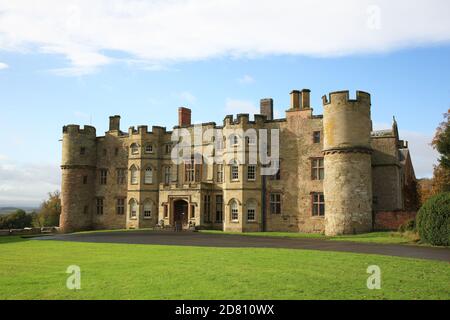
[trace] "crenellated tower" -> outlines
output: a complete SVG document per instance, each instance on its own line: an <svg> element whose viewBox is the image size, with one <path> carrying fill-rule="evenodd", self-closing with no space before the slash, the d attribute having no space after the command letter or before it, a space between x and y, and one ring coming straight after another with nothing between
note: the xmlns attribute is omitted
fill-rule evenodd
<svg viewBox="0 0 450 320"><path fill-rule="evenodd" d="M326 235L350 234L371 231L372 227L372 179L371 156L372 151L370 141L372 128L371 119L371 101L370 94L357 90L356 100L350 100L348 91L331 92L328 98L323 96L324 114L323 122L324 132L324 164L325 168L324 189L326 213L325 218L325 231Z"/></svg>
<svg viewBox="0 0 450 320"><path fill-rule="evenodd" d="M62 175L61 198L62 209L60 219L60 227L62 232L70 232L89 229L91 228L95 191L96 167L97 154L96 141L96 129L91 126L86 126L82 129L77 125L69 125L63 127L62 154Z"/></svg>

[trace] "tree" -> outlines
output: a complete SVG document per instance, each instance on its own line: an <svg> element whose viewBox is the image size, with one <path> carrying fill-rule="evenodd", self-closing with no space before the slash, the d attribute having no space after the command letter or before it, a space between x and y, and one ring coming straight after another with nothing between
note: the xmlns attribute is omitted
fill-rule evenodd
<svg viewBox="0 0 450 320"><path fill-rule="evenodd" d="M35 224L40 227L48 227L59 226L59 219L61 211L61 207L60 192L56 191L48 194L49 198L42 203L39 211L35 220Z"/></svg>
<svg viewBox="0 0 450 320"><path fill-rule="evenodd" d="M18 209L20 210L17 210L13 213L6 215L0 216L0 229L21 229L32 226L32 216L28 214L23 210Z"/></svg>
<svg viewBox="0 0 450 320"><path fill-rule="evenodd" d="M440 153L439 164L442 167L450 171L450 108L447 113L444 114L444 120L438 127L434 138L432 142L433 147Z"/></svg>

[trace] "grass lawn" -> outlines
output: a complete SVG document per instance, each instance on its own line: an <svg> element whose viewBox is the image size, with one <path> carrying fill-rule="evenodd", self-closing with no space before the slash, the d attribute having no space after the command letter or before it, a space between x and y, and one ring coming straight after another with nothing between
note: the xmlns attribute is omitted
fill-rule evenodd
<svg viewBox="0 0 450 320"><path fill-rule="evenodd" d="M450 299L450 269L448 263L383 256L301 250L253 248L216 248L115 244L80 243L45 240L28 240L17 237L0 237L0 299L290 299ZM65 284L68 276L65 272L69 265L78 265L81 269L81 291L68 290ZM365 284L369 275L366 271L369 265L377 265L381 268L382 290L368 290Z"/></svg>
<svg viewBox="0 0 450 320"><path fill-rule="evenodd" d="M350 235L330 237L316 233L303 233L281 232L251 232L245 233L231 232L227 232L212 230L203 230L199 232L205 233L222 234L237 235L252 236L275 237L300 238L319 239L334 241L347 241L371 243L400 244L416 244L416 239L411 235L407 235L396 232L374 232L363 234Z"/></svg>

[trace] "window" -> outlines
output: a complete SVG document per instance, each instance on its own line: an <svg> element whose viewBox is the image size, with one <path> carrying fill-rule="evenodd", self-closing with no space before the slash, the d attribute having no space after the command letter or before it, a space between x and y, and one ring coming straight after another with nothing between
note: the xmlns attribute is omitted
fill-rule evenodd
<svg viewBox="0 0 450 320"><path fill-rule="evenodd" d="M103 198L97 198L96 201L96 211L97 215L103 215L103 208L104 210L103 203Z"/></svg>
<svg viewBox="0 0 450 320"><path fill-rule="evenodd" d="M172 149L172 145L170 144L166 144L165 147L165 152L166 154L170 154Z"/></svg>
<svg viewBox="0 0 450 320"><path fill-rule="evenodd" d="M217 182L219 183L223 183L223 164L218 164L217 167Z"/></svg>
<svg viewBox="0 0 450 320"><path fill-rule="evenodd" d="M144 179L144 183L147 184L152 184L153 182L153 169L150 167L148 167L145 171Z"/></svg>
<svg viewBox="0 0 450 320"><path fill-rule="evenodd" d="M250 137L246 137L246 141L248 145L256 145L257 143L257 138L254 136L248 136Z"/></svg>
<svg viewBox="0 0 450 320"><path fill-rule="evenodd" d="M185 181L188 182L193 182L195 179L195 172L194 163L193 165L192 161L186 161L185 164Z"/></svg>
<svg viewBox="0 0 450 320"><path fill-rule="evenodd" d="M325 207L324 194L322 193L312 193L312 215L315 216L324 216L325 214Z"/></svg>
<svg viewBox="0 0 450 320"><path fill-rule="evenodd" d="M86 148L85 147L81 147L80 150L80 155L83 156L86 154Z"/></svg>
<svg viewBox="0 0 450 320"><path fill-rule="evenodd" d="M106 185L107 183L107 170L105 169L101 169L100 172L100 184L102 185Z"/></svg>
<svg viewBox="0 0 450 320"><path fill-rule="evenodd" d="M195 205L191 205L191 218L195 218Z"/></svg>
<svg viewBox="0 0 450 320"><path fill-rule="evenodd" d="M319 131L314 131L313 134L313 143L320 143L321 141L321 132Z"/></svg>
<svg viewBox="0 0 450 320"><path fill-rule="evenodd" d="M122 169L117 169L117 184L122 185L126 183L126 169L124 169L120 168Z"/></svg>
<svg viewBox="0 0 450 320"><path fill-rule="evenodd" d="M235 222L239 221L239 214L238 205L236 200L232 200L230 208L231 208L231 219L234 223Z"/></svg>
<svg viewBox="0 0 450 320"><path fill-rule="evenodd" d="M233 161L232 161L230 170L231 174L231 180L234 181L238 181L239 179L239 168L238 164L235 160Z"/></svg>
<svg viewBox="0 0 450 320"><path fill-rule="evenodd" d="M164 184L170 184L171 172L171 167L169 166L165 166L164 169L164 176L163 178Z"/></svg>
<svg viewBox="0 0 450 320"><path fill-rule="evenodd" d="M134 165L131 169L131 184L133 185L137 185L138 183L138 171Z"/></svg>
<svg viewBox="0 0 450 320"><path fill-rule="evenodd" d="M146 218L148 219L152 217L152 203L150 201L146 201L144 204L144 219Z"/></svg>
<svg viewBox="0 0 450 320"><path fill-rule="evenodd" d="M233 145L235 146L239 144L239 139L238 135L234 135L231 140Z"/></svg>
<svg viewBox="0 0 450 320"><path fill-rule="evenodd" d="M88 176L83 176L83 183L85 186L88 182Z"/></svg>
<svg viewBox="0 0 450 320"><path fill-rule="evenodd" d="M216 214L215 221L220 223L221 222L223 221L223 196L221 195L216 195Z"/></svg>
<svg viewBox="0 0 450 320"><path fill-rule="evenodd" d="M254 165L248 165L247 172L247 180L250 181L255 181L256 179L256 166Z"/></svg>
<svg viewBox="0 0 450 320"><path fill-rule="evenodd" d="M89 210L89 208L86 204L83 209L83 214L86 214L84 215L88 214Z"/></svg>
<svg viewBox="0 0 450 320"><path fill-rule="evenodd" d="M163 212L164 218L168 218L168 207L169 206L165 205L163 207Z"/></svg>
<svg viewBox="0 0 450 320"><path fill-rule="evenodd" d="M210 199L211 199L210 195L204 195L204 216L205 222L211 222L211 206Z"/></svg>
<svg viewBox="0 0 450 320"><path fill-rule="evenodd" d="M119 148L115 148L115 153L114 151L115 156L118 156L119 152Z"/></svg>
<svg viewBox="0 0 450 320"><path fill-rule="evenodd" d="M312 159L311 169L312 171L311 176L313 181L314 180L323 180L324 178L324 160L323 158L319 158L317 159Z"/></svg>
<svg viewBox="0 0 450 320"><path fill-rule="evenodd" d="M136 155L139 154L139 146L136 144L132 144L131 147L131 153L132 155Z"/></svg>
<svg viewBox="0 0 450 320"><path fill-rule="evenodd" d="M271 194L270 195L270 210L272 214L281 214L281 194L277 193L273 193Z"/></svg>
<svg viewBox="0 0 450 320"><path fill-rule="evenodd" d="M138 207L136 200L132 199L130 202L130 218L135 218L137 217Z"/></svg>
<svg viewBox="0 0 450 320"><path fill-rule="evenodd" d="M146 145L145 149L145 153L146 153L148 154L153 153L153 145L149 144L147 145Z"/></svg>
<svg viewBox="0 0 450 320"><path fill-rule="evenodd" d="M201 181L201 177L202 165L200 164L195 164L194 159L193 157L190 161L185 161L185 182L199 182Z"/></svg>
<svg viewBox="0 0 450 320"><path fill-rule="evenodd" d="M252 221L256 221L256 205L255 201L249 201L247 204L247 221L252 222Z"/></svg>
<svg viewBox="0 0 450 320"><path fill-rule="evenodd" d="M118 198L116 204L116 213L119 215L124 215L125 211L125 199L123 198Z"/></svg>
<svg viewBox="0 0 450 320"><path fill-rule="evenodd" d="M278 160L273 160L273 164L275 168L278 168L277 173L271 176L270 179L273 180L280 180L281 178L281 172L280 161Z"/></svg>

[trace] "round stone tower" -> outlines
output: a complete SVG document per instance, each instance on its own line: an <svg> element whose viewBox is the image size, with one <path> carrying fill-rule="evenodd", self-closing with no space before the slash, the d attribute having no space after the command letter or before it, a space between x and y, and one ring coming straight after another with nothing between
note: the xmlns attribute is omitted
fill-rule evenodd
<svg viewBox="0 0 450 320"><path fill-rule="evenodd" d="M325 173L324 184L325 208L325 234L331 236L335 235L367 232L372 230L372 179L371 156L372 151L370 140L372 128L370 111L371 105L370 94L357 90L356 100L350 100L348 91L332 92L328 100L326 96L323 97L324 113L323 121L324 133L324 161Z"/></svg>
<svg viewBox="0 0 450 320"><path fill-rule="evenodd" d="M95 192L96 166L96 158L97 154L96 145L96 128L89 126L85 126L83 130L77 125L69 125L63 127L62 158L62 174L61 201L62 209L60 219L60 227L62 232L71 232L89 229L91 226Z"/></svg>

